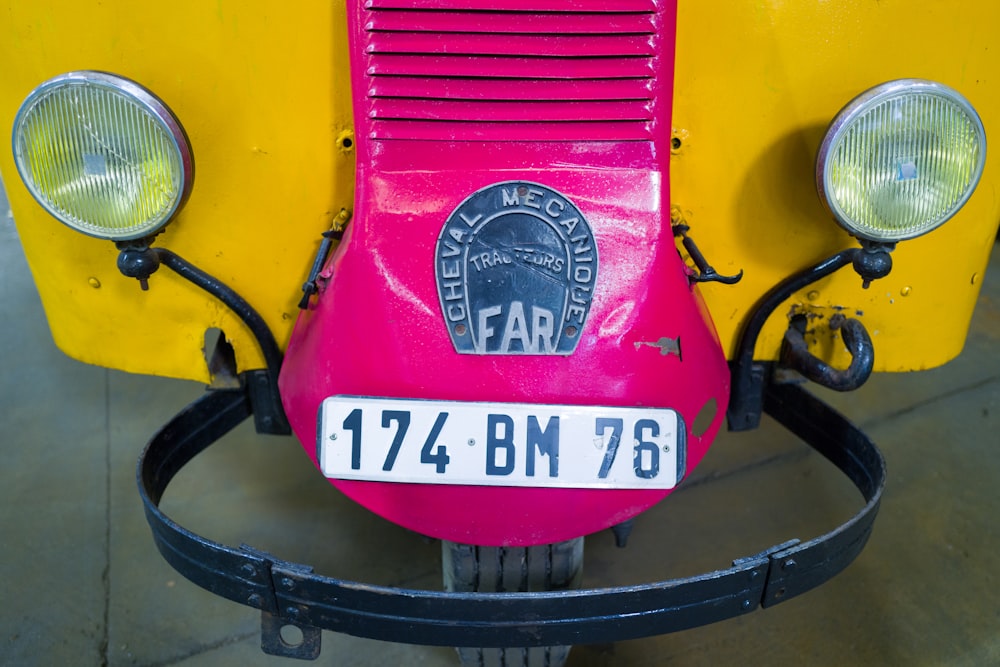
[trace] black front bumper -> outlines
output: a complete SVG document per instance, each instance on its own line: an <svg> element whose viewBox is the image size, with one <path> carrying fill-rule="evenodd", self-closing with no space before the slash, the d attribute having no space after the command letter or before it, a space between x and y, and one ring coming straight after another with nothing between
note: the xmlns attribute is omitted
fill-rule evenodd
<svg viewBox="0 0 1000 667"><path fill-rule="evenodd" d="M683 579L665 580L638 586L543 593L451 593L379 586L316 575L309 566L286 562L247 546L228 547L192 533L172 521L157 506L173 476L193 458L253 414L247 389L210 391L184 409L154 436L138 460L138 480L146 514L161 555L182 575L211 592L262 611L262 646L267 653L311 659L319 655L321 629L394 642L436 645L494 647L562 645L617 641L683 630L730 618L795 597L830 579L850 564L863 548L871 532L885 482L885 464L881 453L868 437L849 421L799 386L771 384L765 394L765 411L844 472L861 492L866 502L862 510L835 530L804 543L794 539L754 555L734 560L730 568ZM303 631L303 643L292 646L281 639L281 627L293 624Z"/></svg>

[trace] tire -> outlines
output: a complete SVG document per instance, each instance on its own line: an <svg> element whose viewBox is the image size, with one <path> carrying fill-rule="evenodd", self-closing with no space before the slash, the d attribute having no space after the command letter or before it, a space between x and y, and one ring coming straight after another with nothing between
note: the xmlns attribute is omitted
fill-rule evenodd
<svg viewBox="0 0 1000 667"><path fill-rule="evenodd" d="M482 547L442 541L443 576L445 589L451 592L520 592L553 591L579 588L582 576L584 537L567 541L529 547ZM571 646L546 646L526 648L457 648L463 667L561 667L566 663Z"/></svg>

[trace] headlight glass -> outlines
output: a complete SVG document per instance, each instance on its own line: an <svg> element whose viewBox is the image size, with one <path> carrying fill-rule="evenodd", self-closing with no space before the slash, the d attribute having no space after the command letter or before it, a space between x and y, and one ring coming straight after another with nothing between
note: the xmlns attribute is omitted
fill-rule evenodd
<svg viewBox="0 0 1000 667"><path fill-rule="evenodd" d="M29 94L19 110L13 128L13 148L16 165L24 183L38 202L56 218L75 229L99 238L129 240L151 235L165 225L187 199L193 180L193 162L188 141L178 121L164 104L144 88L127 79L106 73L85 71L65 74L45 82Z"/></svg>
<svg viewBox="0 0 1000 667"><path fill-rule="evenodd" d="M821 196L839 223L856 236L868 240L893 242L918 236L934 229L952 217L971 195L979 180L984 166L986 146L984 129L976 112L962 96L946 86L925 80L909 79L885 83L864 93L846 106L833 121L821 146L817 162L817 186Z"/></svg>

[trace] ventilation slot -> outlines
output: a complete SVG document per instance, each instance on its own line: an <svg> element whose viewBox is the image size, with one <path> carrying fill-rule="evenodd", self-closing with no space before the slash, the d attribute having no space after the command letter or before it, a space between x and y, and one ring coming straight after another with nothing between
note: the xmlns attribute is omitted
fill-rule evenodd
<svg viewBox="0 0 1000 667"><path fill-rule="evenodd" d="M657 56L657 19L654 0L623 0L613 3L591 0L525 2L512 0L368 0L364 16L369 126L370 137L379 140L408 139L460 141L557 141L650 140L654 116L654 75Z"/></svg>

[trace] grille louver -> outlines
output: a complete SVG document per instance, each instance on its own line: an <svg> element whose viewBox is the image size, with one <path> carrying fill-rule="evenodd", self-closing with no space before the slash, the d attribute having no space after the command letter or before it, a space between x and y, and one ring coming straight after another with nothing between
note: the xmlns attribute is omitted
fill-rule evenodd
<svg viewBox="0 0 1000 667"><path fill-rule="evenodd" d="M613 3L596 0L368 0L363 11L369 132L372 139L527 141L650 140L654 116L654 77L658 35L655 0L623 0Z"/></svg>

